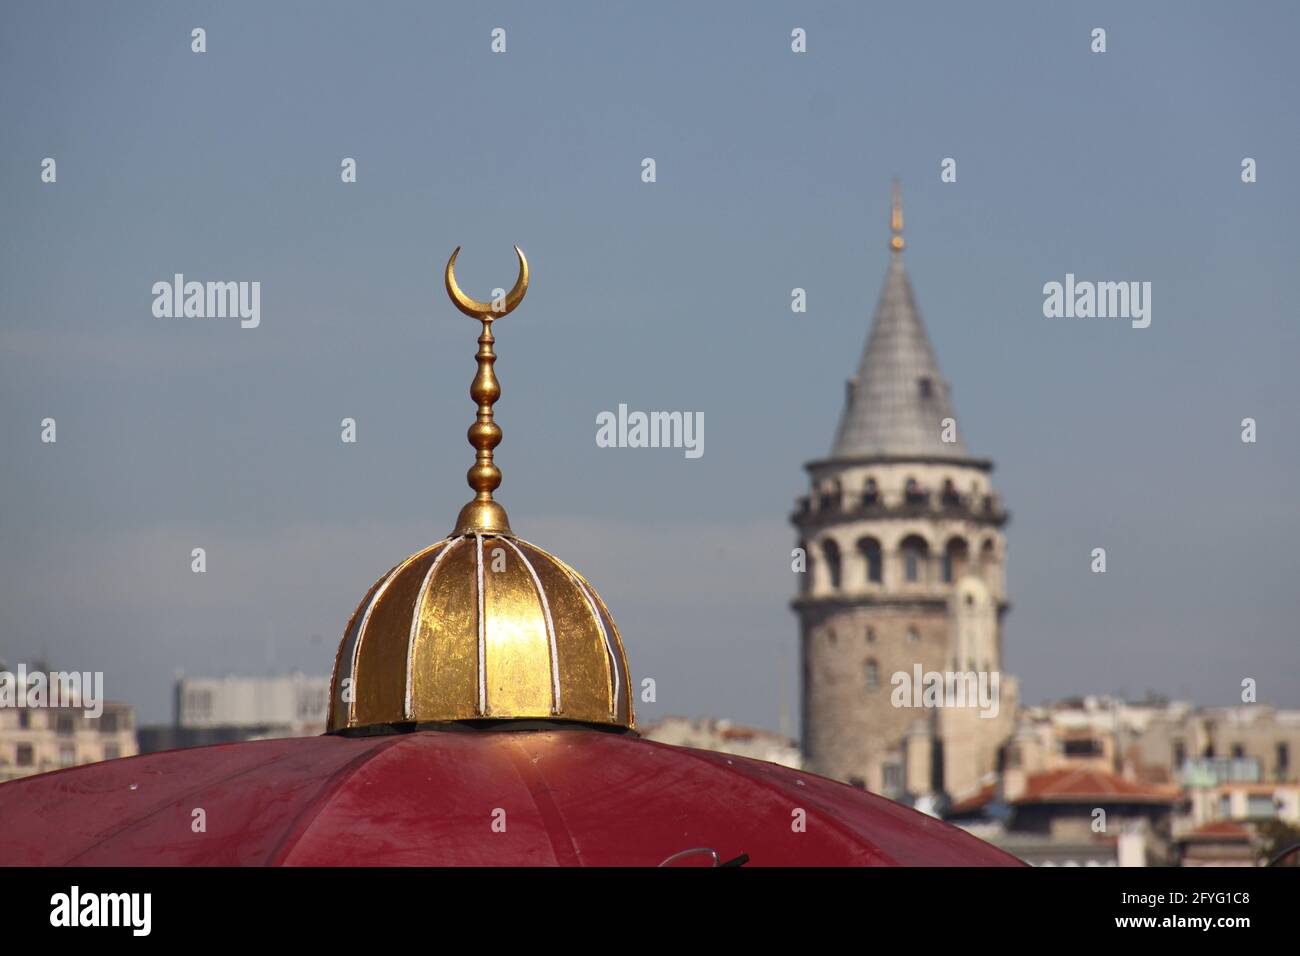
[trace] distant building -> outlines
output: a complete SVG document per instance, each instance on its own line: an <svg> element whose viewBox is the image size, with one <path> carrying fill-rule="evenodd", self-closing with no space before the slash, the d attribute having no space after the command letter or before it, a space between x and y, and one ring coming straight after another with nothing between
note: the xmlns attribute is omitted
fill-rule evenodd
<svg viewBox="0 0 1300 956"><path fill-rule="evenodd" d="M1259 854L1255 847L1255 840L1251 830L1245 826L1227 821L1222 821L1203 825L1183 835L1178 841L1180 865L1189 867L1198 866L1257 866Z"/></svg>
<svg viewBox="0 0 1300 956"><path fill-rule="evenodd" d="M704 718L693 720L684 717L670 716L654 724L640 729L641 736L647 739L676 746L690 747L754 758L798 769L801 763L798 741L766 730L736 725L725 719Z"/></svg>
<svg viewBox="0 0 1300 956"><path fill-rule="evenodd" d="M998 783L987 785L981 792L951 806L946 818L1035 866L1141 866L1168 865L1174 858L1172 839L1174 812L1180 801L1178 788L1133 782L1103 770L1080 768L1054 770L1028 775L1015 771L1006 772Z"/></svg>
<svg viewBox="0 0 1300 956"><path fill-rule="evenodd" d="M1226 782L1203 787L1187 786L1190 802L1190 822L1197 826L1218 821L1233 821L1248 824L1277 820L1292 824L1300 824L1300 783Z"/></svg>
<svg viewBox="0 0 1300 956"><path fill-rule="evenodd" d="M1189 703L1157 700L1133 703L1102 696L1091 696L1023 710L1005 754L1005 765L1030 773L1062 767L1091 766L1150 783L1177 782L1192 790L1216 787L1224 783L1281 784L1300 782L1300 770L1293 757L1300 749L1300 711L1280 710L1262 703L1230 708L1197 708Z"/></svg>
<svg viewBox="0 0 1300 956"><path fill-rule="evenodd" d="M1264 823L1300 824L1300 782L1292 756L1300 746L1300 712L1279 710L1265 704L1199 709L1188 703L1155 699L1136 703L1096 696L1022 709L1015 732L1002 753L1002 769L948 807L945 817L1028 861L1043 864L1118 865L1240 865L1259 856L1258 828ZM1106 828L1098 833L1088 823L1097 808L1105 811Z"/></svg>
<svg viewBox="0 0 1300 956"><path fill-rule="evenodd" d="M134 755L138 752L133 707L123 703L105 701L98 717L87 715L86 708L76 706L54 707L0 707L0 782L58 769ZM42 663L33 663L31 672L45 672L49 669Z"/></svg>
<svg viewBox="0 0 1300 956"><path fill-rule="evenodd" d="M180 678L174 688L174 720L172 724L141 727L139 733L141 753L247 740L318 735L325 731L330 678L293 674L268 677Z"/></svg>

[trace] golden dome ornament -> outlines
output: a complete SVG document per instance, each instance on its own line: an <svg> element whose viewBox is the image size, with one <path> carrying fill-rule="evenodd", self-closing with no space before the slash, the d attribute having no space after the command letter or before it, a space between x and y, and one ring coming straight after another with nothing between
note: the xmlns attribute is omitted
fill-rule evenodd
<svg viewBox="0 0 1300 956"><path fill-rule="evenodd" d="M493 369L496 358L493 348L495 339L491 329L492 322L512 312L522 301L527 290L529 275L527 260L519 247L514 246L519 263L519 274L514 286L501 303L484 303L465 295L457 285L454 269L460 246L453 251L445 269L445 284L448 295L459 310L482 323L482 331L478 340L478 372L471 386L471 396L478 405L478 415L468 434L469 442L477 451L475 464L467 474L467 480L476 497L461 510L453 535L476 532L509 534L510 526L504 509L491 495L501 483L501 474L493 459L493 450L502 438L501 428L494 421L493 406L500 396L500 388Z"/></svg>
<svg viewBox="0 0 1300 956"><path fill-rule="evenodd" d="M492 456L503 435L492 410L501 393L495 374L492 323L517 308L528 289L528 261L516 245L520 273L512 290L500 300L484 303L467 296L457 285L454 268L460 247L453 252L445 271L446 292L459 310L482 323L475 376L469 392L478 409L467 436L476 456L466 480L476 496L462 508L450 536L406 559L374 584L349 621L335 661L328 725L329 732L379 732L455 722L484 727L519 726L518 721L559 721L631 730L635 725L626 655L613 617L595 590L577 571L550 553L515 536L503 507L492 497L502 478Z"/></svg>

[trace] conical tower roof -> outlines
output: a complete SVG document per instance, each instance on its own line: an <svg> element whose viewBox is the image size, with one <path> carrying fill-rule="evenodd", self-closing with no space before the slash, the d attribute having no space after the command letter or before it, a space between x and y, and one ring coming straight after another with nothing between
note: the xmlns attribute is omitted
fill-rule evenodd
<svg viewBox="0 0 1300 956"><path fill-rule="evenodd" d="M856 377L849 381L845 408L837 433L832 454L834 459L870 457L924 457L969 458L958 428L955 442L942 441L943 419L955 418L948 384L941 374L931 342L922 321L903 262L902 213L896 186L892 214L891 256L886 279Z"/></svg>

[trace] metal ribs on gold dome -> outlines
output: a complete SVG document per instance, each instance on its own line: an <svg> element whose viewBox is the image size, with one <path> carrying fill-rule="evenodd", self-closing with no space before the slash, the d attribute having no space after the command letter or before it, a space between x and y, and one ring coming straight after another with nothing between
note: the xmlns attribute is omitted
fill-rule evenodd
<svg viewBox="0 0 1300 956"><path fill-rule="evenodd" d="M466 478L476 497L463 507L450 537L408 558L374 584L351 618L334 664L328 731L460 721L550 719L632 728L635 724L626 654L612 616L594 589L576 570L544 550L514 536L503 508L492 497L502 478L492 456L502 436L492 412L501 390L494 374L492 322L519 306L528 287L528 261L516 245L520 271L514 287L500 304L475 301L460 290L453 272L459 248L450 256L445 275L447 293L459 310L483 322L471 394L479 409L468 435L477 457Z"/></svg>
<svg viewBox="0 0 1300 956"><path fill-rule="evenodd" d="M335 666L329 731L374 725L502 718L549 718L632 727L634 723L626 659L619 632L602 600L578 572L541 548L513 537L472 534L451 537L407 559L375 583L350 620ZM355 693L340 693L348 680Z"/></svg>

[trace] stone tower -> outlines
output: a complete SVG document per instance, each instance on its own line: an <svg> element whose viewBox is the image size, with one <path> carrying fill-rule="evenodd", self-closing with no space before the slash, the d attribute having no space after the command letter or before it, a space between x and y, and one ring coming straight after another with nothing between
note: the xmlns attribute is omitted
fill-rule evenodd
<svg viewBox="0 0 1300 956"><path fill-rule="evenodd" d="M1007 519L989 478L993 462L970 455L903 265L902 207L895 184L891 222L890 259L884 286L856 376L848 381L845 405L830 457L807 464L811 488L792 517L808 564L793 606L800 619L802 676L802 748L808 769L908 802L966 795L997 768L998 753L1012 726L1017 697L1015 681L1001 674L1001 619L1006 610L1003 527ZM984 716L972 699L967 706L915 706L910 685L917 674L966 672L983 677L997 704L997 716Z"/></svg>

